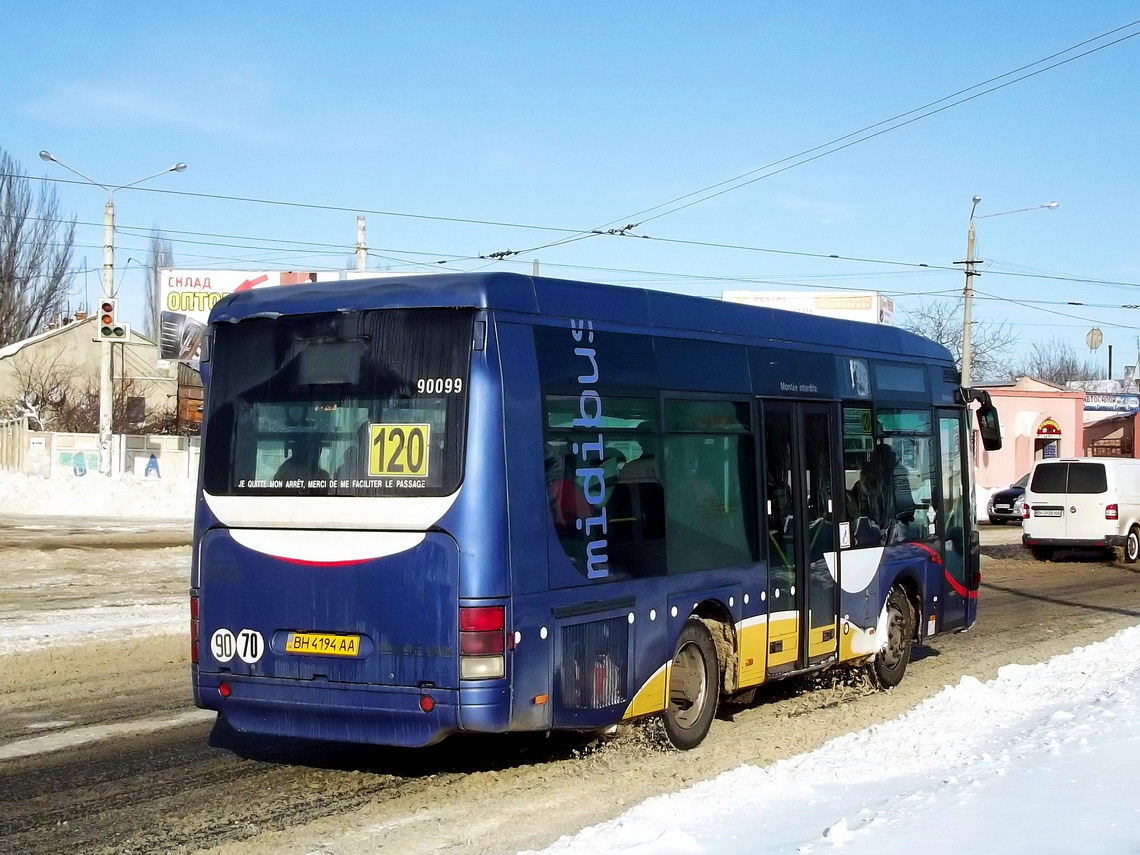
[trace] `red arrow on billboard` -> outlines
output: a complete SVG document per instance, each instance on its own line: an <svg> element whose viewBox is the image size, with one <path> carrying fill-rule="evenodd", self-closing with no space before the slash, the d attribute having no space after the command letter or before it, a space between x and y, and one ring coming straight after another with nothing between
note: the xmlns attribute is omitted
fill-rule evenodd
<svg viewBox="0 0 1140 855"><path fill-rule="evenodd" d="M235 288L235 292L253 289L258 285L268 281L268 274L264 274L254 279L247 279Z"/></svg>

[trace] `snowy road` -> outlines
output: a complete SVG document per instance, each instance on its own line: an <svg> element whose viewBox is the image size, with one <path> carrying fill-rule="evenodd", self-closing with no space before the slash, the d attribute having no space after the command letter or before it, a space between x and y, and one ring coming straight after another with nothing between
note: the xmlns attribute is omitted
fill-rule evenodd
<svg viewBox="0 0 1140 855"><path fill-rule="evenodd" d="M184 627L186 591L188 587L190 530L187 522L127 522L120 519L23 517L0 522L0 657L45 647L84 643L93 638L144 636L182 631Z"/></svg>
<svg viewBox="0 0 1140 855"><path fill-rule="evenodd" d="M1046 565L1026 560L1015 543L1018 529L988 530L980 622L971 632L940 639L921 653L900 689L883 695L843 680L805 694L789 683L772 685L756 707L736 710L716 723L707 744L684 755L656 751L636 732L586 756L519 739L460 741L419 752L278 745L241 757L209 744L210 724L191 713L183 634L80 636L71 645L38 647L0 657L0 758L0 803L0 850L25 853L222 851L243 853L318 852L341 855L376 851L494 853L546 846L562 835L615 816L634 803L750 762L762 766L815 748L828 739L894 717L967 674L986 681L1009 662L1033 663L1140 622L1140 575L1130 566L1091 560ZM183 598L188 548L153 542L103 554L92 544L59 546L58 532L41 534L44 549L15 545L23 556L55 554L37 573L55 581L28 595L56 608L61 600L80 608L96 596L149 612L143 601ZM84 558L99 558L89 579L76 569ZM138 531L99 535L131 540ZM55 736L59 750L41 751Z"/></svg>

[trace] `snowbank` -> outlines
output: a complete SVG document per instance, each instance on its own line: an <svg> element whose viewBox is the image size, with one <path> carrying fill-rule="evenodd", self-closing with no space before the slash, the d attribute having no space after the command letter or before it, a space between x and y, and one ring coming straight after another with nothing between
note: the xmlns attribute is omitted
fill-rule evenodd
<svg viewBox="0 0 1140 855"><path fill-rule="evenodd" d="M189 480L175 480L139 479L129 476L110 478L91 473L83 477L76 477L70 473L49 479L0 469L0 515L7 517L20 515L110 517L158 519L191 519L193 512L194 482Z"/></svg>
<svg viewBox="0 0 1140 855"><path fill-rule="evenodd" d="M557 841L544 855L675 855L833 852L838 846L847 855L890 855L917 852L952 855L973 852L1096 852L1111 855L1140 852L1140 805L1134 776L1140 763L1140 627L1133 627L1108 640L1034 666L1008 665L988 684L967 676L896 720L836 739L816 751L762 768L744 766L679 793L648 800L619 818Z"/></svg>

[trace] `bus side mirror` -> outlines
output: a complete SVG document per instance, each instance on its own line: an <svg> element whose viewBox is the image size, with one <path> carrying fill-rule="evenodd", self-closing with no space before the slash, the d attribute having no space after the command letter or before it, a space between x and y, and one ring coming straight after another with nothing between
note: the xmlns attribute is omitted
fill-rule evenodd
<svg viewBox="0 0 1140 855"><path fill-rule="evenodd" d="M978 426L982 441L983 447L986 451L993 451L1000 450L1002 446L1002 440L997 410L992 404L987 401L981 405L977 411Z"/></svg>

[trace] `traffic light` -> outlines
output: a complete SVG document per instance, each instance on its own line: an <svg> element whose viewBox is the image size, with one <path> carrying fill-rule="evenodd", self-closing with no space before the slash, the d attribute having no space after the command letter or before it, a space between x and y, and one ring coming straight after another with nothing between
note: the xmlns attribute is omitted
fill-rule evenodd
<svg viewBox="0 0 1140 855"><path fill-rule="evenodd" d="M128 327L118 319L117 310L117 299L111 298L105 298L100 303L100 310L98 318L98 338L105 341L120 342L126 341L128 337Z"/></svg>

